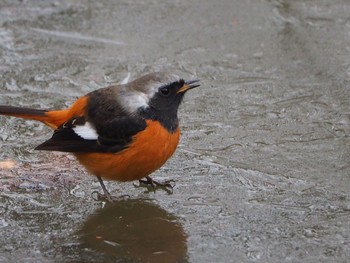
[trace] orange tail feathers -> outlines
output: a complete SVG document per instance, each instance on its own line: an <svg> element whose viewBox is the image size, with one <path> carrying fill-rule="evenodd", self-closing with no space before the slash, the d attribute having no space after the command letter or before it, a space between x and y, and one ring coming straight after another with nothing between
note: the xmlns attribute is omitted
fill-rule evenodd
<svg viewBox="0 0 350 263"><path fill-rule="evenodd" d="M0 105L0 115L11 116L25 119L34 120L40 121L47 125L53 129L55 129L70 119L75 116L80 116L84 115L87 102L87 97L85 96L78 99L69 109L61 110L56 110L52 111L48 110L41 110L28 108Z"/></svg>
<svg viewBox="0 0 350 263"><path fill-rule="evenodd" d="M55 118L50 118L51 112L47 110L41 110L28 108L16 107L12 106L0 105L0 115L10 116L15 117L26 119L41 121L42 122L54 129L58 127L58 124L56 120L55 122ZM64 111L62 111L63 115L65 116Z"/></svg>

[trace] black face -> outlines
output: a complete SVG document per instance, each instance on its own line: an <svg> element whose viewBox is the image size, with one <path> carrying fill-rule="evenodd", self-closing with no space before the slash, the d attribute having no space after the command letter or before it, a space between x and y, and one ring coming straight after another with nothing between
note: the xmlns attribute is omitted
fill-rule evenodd
<svg viewBox="0 0 350 263"><path fill-rule="evenodd" d="M177 112L179 106L183 98L183 96L185 92L182 92L178 93L179 89L185 85L185 81L181 79L181 80L160 87L154 96L149 102L149 106L155 110L160 112L165 111L163 112L168 112L166 114Z"/></svg>
<svg viewBox="0 0 350 263"><path fill-rule="evenodd" d="M180 104L187 89L193 88L190 83L189 85L182 79L160 87L156 93L153 97L149 102L149 107L145 109L142 109L141 115L149 119L157 120L170 132L175 132L178 127L178 121L177 112ZM193 86L194 87L199 85ZM182 88L187 87L184 89Z"/></svg>

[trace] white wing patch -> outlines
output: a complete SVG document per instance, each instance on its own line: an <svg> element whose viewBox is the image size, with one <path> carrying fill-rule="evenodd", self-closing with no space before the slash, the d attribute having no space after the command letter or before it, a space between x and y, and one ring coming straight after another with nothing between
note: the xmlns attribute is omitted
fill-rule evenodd
<svg viewBox="0 0 350 263"><path fill-rule="evenodd" d="M96 131L93 127L89 122L87 122L83 125L77 126L73 128L74 132L79 136L84 139L89 140L96 140L98 139L98 135Z"/></svg>

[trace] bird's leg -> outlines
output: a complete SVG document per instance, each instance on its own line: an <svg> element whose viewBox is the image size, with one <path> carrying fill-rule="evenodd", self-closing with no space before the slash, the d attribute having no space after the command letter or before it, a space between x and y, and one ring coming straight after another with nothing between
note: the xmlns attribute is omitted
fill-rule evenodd
<svg viewBox="0 0 350 263"><path fill-rule="evenodd" d="M150 185L154 190L157 186L165 188L166 190L170 190L170 192L171 194L175 185L175 181L173 180L169 180L162 182L156 181L151 178L152 177L146 176L144 180L143 179L139 179L140 184L143 184Z"/></svg>
<svg viewBox="0 0 350 263"><path fill-rule="evenodd" d="M101 194L97 191L94 191L91 195L96 194L96 197L92 197L97 201L106 200L110 203L112 203L116 201L122 201L130 198L130 196L126 194L118 197L114 197L110 194L105 185L101 177L97 176L96 176L101 186L104 193L105 194Z"/></svg>
<svg viewBox="0 0 350 263"><path fill-rule="evenodd" d="M101 186L104 193L104 196L99 194L97 191L98 197L98 199L103 198L103 197L107 199L107 201L112 202L113 200L112 196L111 195L108 191L101 177L97 176L96 176Z"/></svg>

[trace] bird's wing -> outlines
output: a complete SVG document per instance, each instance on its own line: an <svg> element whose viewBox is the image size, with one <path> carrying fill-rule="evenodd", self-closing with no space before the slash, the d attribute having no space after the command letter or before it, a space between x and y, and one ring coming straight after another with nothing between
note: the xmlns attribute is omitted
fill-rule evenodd
<svg viewBox="0 0 350 263"><path fill-rule="evenodd" d="M144 119L136 118L125 116L109 120L103 123L103 125L99 125L99 129L97 130L94 125L83 116L78 117L74 117L69 120L57 128L53 134L52 138L35 148L37 150L59 151L66 152L102 152L115 153L125 149L132 140L134 135L146 128L146 123Z"/></svg>

